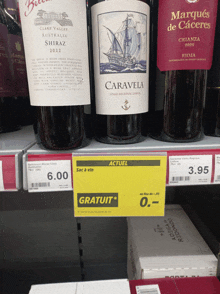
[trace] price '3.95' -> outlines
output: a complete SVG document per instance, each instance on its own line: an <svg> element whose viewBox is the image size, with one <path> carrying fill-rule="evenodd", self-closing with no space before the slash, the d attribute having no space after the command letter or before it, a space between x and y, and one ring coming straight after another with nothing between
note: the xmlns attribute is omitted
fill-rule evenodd
<svg viewBox="0 0 220 294"><path fill-rule="evenodd" d="M196 168L192 166L190 166L189 169L188 173L191 174L198 174L196 173L201 174L208 174L209 172L209 166L203 166L205 167L199 166Z"/></svg>

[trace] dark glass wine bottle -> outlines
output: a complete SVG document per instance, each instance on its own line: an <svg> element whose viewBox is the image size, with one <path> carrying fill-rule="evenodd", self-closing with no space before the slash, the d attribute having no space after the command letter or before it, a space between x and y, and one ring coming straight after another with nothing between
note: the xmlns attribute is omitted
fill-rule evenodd
<svg viewBox="0 0 220 294"><path fill-rule="evenodd" d="M149 44L147 38L149 38L149 6L143 1L133 2L134 6L140 4L144 9L139 14L134 12L131 7L133 5L125 1L116 2L100 0L90 0L89 5L91 12L91 22L93 38L93 59L95 78L95 106L96 110L95 121L95 139L101 142L112 144L125 144L141 142L146 138L147 132L147 119L149 87L148 75L149 67L148 55L149 53ZM104 9L107 19L111 14L114 20L111 25L109 20L102 20L101 13L99 17L102 25L97 24L95 17L100 9ZM145 32L139 33L137 18L142 15L142 21L146 23ZM141 42L137 41L137 50L134 46L134 39L140 37ZM114 22L118 22L118 27L114 26ZM140 51L144 62L140 57L138 51ZM117 33L122 26L122 33ZM133 106L136 102L136 107ZM100 46L98 47L98 41Z"/></svg>
<svg viewBox="0 0 220 294"><path fill-rule="evenodd" d="M163 120L161 129L156 128L151 134L154 138L166 141L175 142L188 142L201 140L203 136L202 122L204 101L206 88L207 72L211 65L212 58L215 26L217 1L208 2L202 1L193 1L187 0L183 2L177 1L174 3L170 0L159 3L158 39L157 54L157 63L158 67L164 74L164 99ZM195 10L195 15L190 13L191 9Z"/></svg>
<svg viewBox="0 0 220 294"><path fill-rule="evenodd" d="M157 72L157 49L156 51L157 45L157 34L158 14L158 1L160 0L149 0L145 1L149 4L150 8L150 64L150 69L149 90L149 112L151 112L155 111L155 98L156 84L155 84Z"/></svg>
<svg viewBox="0 0 220 294"><path fill-rule="evenodd" d="M212 67L208 73L207 86L205 106L204 113L204 131L205 135L214 136L220 136L220 5L218 5L218 9L216 27L215 36L214 49Z"/></svg>
<svg viewBox="0 0 220 294"><path fill-rule="evenodd" d="M10 27L9 40L9 46L10 54L12 62L15 79L15 92L17 99L17 106L18 120L21 125L26 125L33 124L33 116L34 114L33 109L30 104L26 69L24 51L23 42L18 9L17 2L16 0L4 0L4 6L7 18L8 26Z"/></svg>
<svg viewBox="0 0 220 294"><path fill-rule="evenodd" d="M57 150L61 150L77 148L85 146L89 144L91 135L89 134L90 118L89 110L90 106L89 72L88 61L87 28L86 19L86 3L84 0L76 1L61 1L56 0L52 2L47 1L42 3L38 8L30 5L24 1L19 3L20 12L24 41L26 61L28 72L28 78L30 93L31 105L34 105L36 109L36 117L34 126L37 142L42 146L48 149Z"/></svg>
<svg viewBox="0 0 220 294"><path fill-rule="evenodd" d="M149 134L153 134L160 132L162 128L163 114L164 88L165 90L165 76L164 72L160 72L157 66L157 39L158 17L158 0L149 0L150 10L150 69L149 92L149 103L148 122L148 126Z"/></svg>
<svg viewBox="0 0 220 294"><path fill-rule="evenodd" d="M8 27L6 21L6 17L1 0L0 2L0 132L7 132L14 131L20 129L20 125L18 124L17 115L17 100L15 96L14 85L14 78L11 60L9 56L8 45Z"/></svg>
<svg viewBox="0 0 220 294"><path fill-rule="evenodd" d="M203 105L205 96L206 84L206 78L207 70L175 70L173 71L169 71L165 73L165 94L164 107L163 130L162 136L164 140L180 142L183 141L197 141L201 139L203 135L202 128L202 119Z"/></svg>

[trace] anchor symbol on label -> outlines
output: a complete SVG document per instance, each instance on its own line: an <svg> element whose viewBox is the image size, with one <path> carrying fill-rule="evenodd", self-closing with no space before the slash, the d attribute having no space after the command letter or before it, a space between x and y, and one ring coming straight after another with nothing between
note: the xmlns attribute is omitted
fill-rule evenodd
<svg viewBox="0 0 220 294"><path fill-rule="evenodd" d="M125 110L127 110L132 106L129 105L128 107L128 103L129 103L127 99L126 99L123 106L121 107Z"/></svg>

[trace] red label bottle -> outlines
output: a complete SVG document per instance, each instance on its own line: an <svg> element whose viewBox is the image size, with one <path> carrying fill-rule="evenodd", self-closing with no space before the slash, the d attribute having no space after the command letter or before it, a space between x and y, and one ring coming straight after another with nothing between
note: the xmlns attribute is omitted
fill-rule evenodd
<svg viewBox="0 0 220 294"><path fill-rule="evenodd" d="M164 110L162 131L154 136L158 139L177 142L194 141L200 140L203 136L202 127L202 121L203 107L205 95L207 70L211 68L214 40L217 5L217 1L195 0L171 1L173 0L159 0L157 58L157 65L161 72L165 72Z"/></svg>
<svg viewBox="0 0 220 294"><path fill-rule="evenodd" d="M33 118L34 114L33 109L30 105L26 68L24 50L22 34L19 17L19 14L16 0L5 0L3 2L6 15L6 19L8 27L9 32L8 37L8 41L10 56L12 63L14 75L14 79L15 85L14 83L16 97L17 101L17 106L18 120L21 125L28 125L33 123Z"/></svg>
<svg viewBox="0 0 220 294"><path fill-rule="evenodd" d="M6 17L1 1L0 2L0 132L5 132L18 130L20 128L19 123L17 119L17 100L15 95L14 80L13 68L8 48L8 30L7 26Z"/></svg>

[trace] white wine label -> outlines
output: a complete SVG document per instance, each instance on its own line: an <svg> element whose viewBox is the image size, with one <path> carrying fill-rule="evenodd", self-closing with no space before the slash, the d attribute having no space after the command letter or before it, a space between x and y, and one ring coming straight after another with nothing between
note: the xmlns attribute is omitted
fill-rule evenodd
<svg viewBox="0 0 220 294"><path fill-rule="evenodd" d="M27 161L28 185L28 191L31 192L54 191L67 191L72 190L72 183L71 164L71 160L55 160L51 161Z"/></svg>
<svg viewBox="0 0 220 294"><path fill-rule="evenodd" d="M40 1L20 0L19 2L25 51L28 79L31 104L37 106L85 105L90 104L89 67L88 58L87 28L86 17L86 2L83 0L72 1L66 0L45 0Z"/></svg>
<svg viewBox="0 0 220 294"><path fill-rule="evenodd" d="M0 161L0 191L4 191L5 190L4 187L3 176L2 161Z"/></svg>
<svg viewBox="0 0 220 294"><path fill-rule="evenodd" d="M215 154L215 167L214 180L214 184L219 184L220 182L220 154Z"/></svg>
<svg viewBox="0 0 220 294"><path fill-rule="evenodd" d="M169 184L174 186L179 185L194 185L211 184L212 166L212 155L193 155L189 156L169 156Z"/></svg>
<svg viewBox="0 0 220 294"><path fill-rule="evenodd" d="M102 2L97 4L92 7L92 22L93 44L94 59L95 79L96 113L106 115L125 115L130 114L143 113L148 111L148 96L149 74L149 35L150 13L149 7L146 3L139 1L112 0Z"/></svg>

